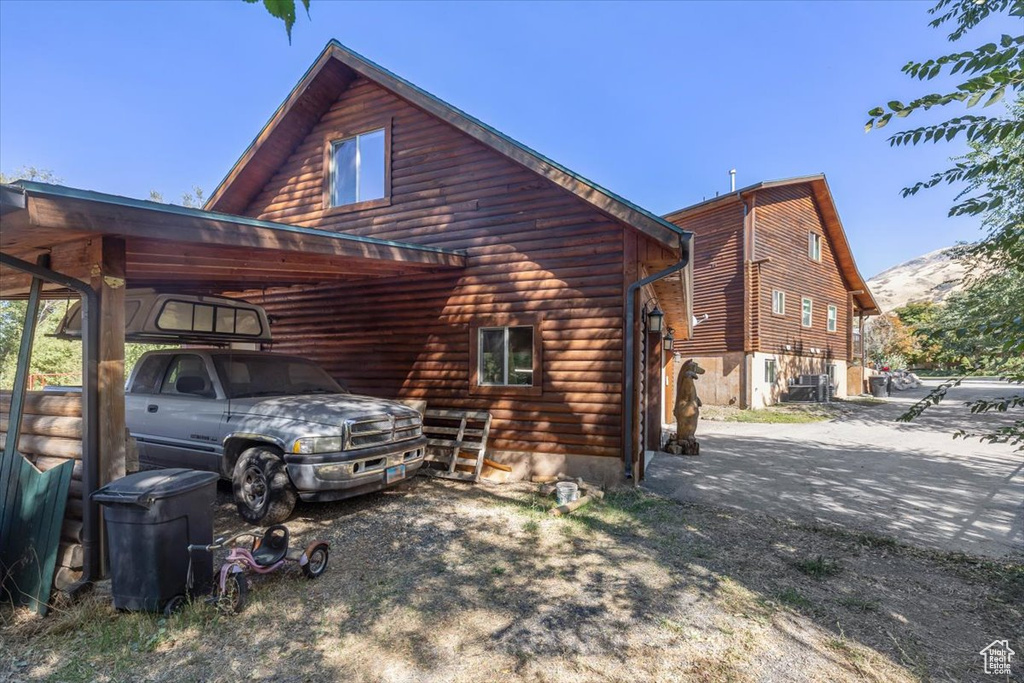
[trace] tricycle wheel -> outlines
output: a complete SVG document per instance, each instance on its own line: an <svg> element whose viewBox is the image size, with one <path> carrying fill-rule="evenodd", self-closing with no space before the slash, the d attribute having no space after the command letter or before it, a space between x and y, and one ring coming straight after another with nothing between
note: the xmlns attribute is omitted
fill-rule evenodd
<svg viewBox="0 0 1024 683"><path fill-rule="evenodd" d="M302 566L302 572L307 578L312 579L319 577L327 568L329 557L329 547L327 543L323 542L319 542L312 544L306 552L308 562Z"/></svg>
<svg viewBox="0 0 1024 683"><path fill-rule="evenodd" d="M223 592L218 595L217 602L218 608L225 612L232 613L240 613L244 608L246 603L248 590L248 583L243 573L239 572L232 572L226 578Z"/></svg>
<svg viewBox="0 0 1024 683"><path fill-rule="evenodd" d="M168 618L180 611L185 606L187 599L184 594L179 594L172 597L165 605L163 611L164 616Z"/></svg>
<svg viewBox="0 0 1024 683"><path fill-rule="evenodd" d="M264 526L268 526L282 522L289 517L297 501L297 494L289 478L280 453L269 447L258 446L245 450L239 458L233 470L233 492L239 514L248 522Z"/></svg>

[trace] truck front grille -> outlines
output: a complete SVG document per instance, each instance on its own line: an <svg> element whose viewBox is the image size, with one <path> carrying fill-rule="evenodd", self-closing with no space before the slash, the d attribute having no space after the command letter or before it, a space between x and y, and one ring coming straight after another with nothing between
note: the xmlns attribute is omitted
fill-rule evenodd
<svg viewBox="0 0 1024 683"><path fill-rule="evenodd" d="M409 440L419 437L422 433L422 419L418 416L396 418L386 415L350 423L347 449L358 449Z"/></svg>

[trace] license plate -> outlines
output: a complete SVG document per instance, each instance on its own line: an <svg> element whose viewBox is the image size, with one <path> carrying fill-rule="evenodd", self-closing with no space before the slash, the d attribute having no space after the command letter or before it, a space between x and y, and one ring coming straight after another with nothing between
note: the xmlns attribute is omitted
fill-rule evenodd
<svg viewBox="0 0 1024 683"><path fill-rule="evenodd" d="M406 466L404 464L388 468L385 470L385 482L388 484L405 478L406 474Z"/></svg>

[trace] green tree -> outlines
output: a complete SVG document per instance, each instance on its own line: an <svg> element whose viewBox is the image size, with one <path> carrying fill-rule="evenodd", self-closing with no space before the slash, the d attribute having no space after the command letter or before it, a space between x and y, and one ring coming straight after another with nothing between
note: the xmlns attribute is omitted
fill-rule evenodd
<svg viewBox="0 0 1024 683"><path fill-rule="evenodd" d="M939 303L929 302L912 302L894 310L893 314L897 317L913 340L911 347L908 351L907 362L910 367L919 367L929 365L939 365L945 367L942 347L929 337L928 333L933 329L936 317L943 308Z"/></svg>
<svg viewBox="0 0 1024 683"><path fill-rule="evenodd" d="M63 183L63 179L55 175L53 171L46 169L42 169L32 166L23 166L12 173L6 174L0 172L0 184L7 184L12 183L18 180L27 180L55 184Z"/></svg>
<svg viewBox="0 0 1024 683"><path fill-rule="evenodd" d="M1009 384L1012 394L970 403L970 412L1007 411L1024 407L1024 394L1018 390L1024 381L1024 371L1012 361L1024 357L1024 320L1019 298L1000 301L999 297L1019 284L1024 268L1024 191L1021 166L1024 159L1024 106L1019 93L1024 87L1024 35L1002 35L999 41L921 62L911 61L902 68L909 77L923 81L960 74L961 81L954 88L921 96L905 104L898 99L870 110L866 130L885 127L892 119L912 117L934 108L961 107L964 111L943 122L902 130L889 137L890 145L900 147L965 139L971 151L953 160L955 165L903 190L906 197L943 183L960 185L962 190L948 213L952 216L980 216L985 236L963 250L970 255L984 258L984 267L998 275L1001 291L994 286L995 276L976 277L962 297L947 305L940 337L971 371L1000 372ZM950 42L958 42L985 20L1002 15L1024 20L1024 0L941 0L928 11L934 16L931 27L951 27ZM963 381L968 374L941 385L899 419L912 421L930 406L941 402L949 389ZM1024 420L1017 420L1013 425L974 435L986 440L1024 444ZM1010 107L997 104L1009 93L1015 101ZM995 106L992 114L972 113L980 103L982 110Z"/></svg>

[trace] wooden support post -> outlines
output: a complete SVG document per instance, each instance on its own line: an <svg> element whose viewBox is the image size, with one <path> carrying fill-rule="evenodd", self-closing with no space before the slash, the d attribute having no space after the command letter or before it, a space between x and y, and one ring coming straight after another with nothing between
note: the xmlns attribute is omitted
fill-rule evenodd
<svg viewBox="0 0 1024 683"><path fill-rule="evenodd" d="M102 237L91 241L89 252L90 270L90 284L98 294L100 329L97 388L99 397L99 486L126 475L125 401L124 390L125 276L126 257L125 244L122 238Z"/></svg>
<svg viewBox="0 0 1024 683"><path fill-rule="evenodd" d="M647 346L646 358L647 362L645 370L647 374L645 385L645 389L647 393L645 420L646 424L644 449L656 451L660 449L661 443L662 422L661 415L663 382L663 360L662 333L647 333L645 342Z"/></svg>

